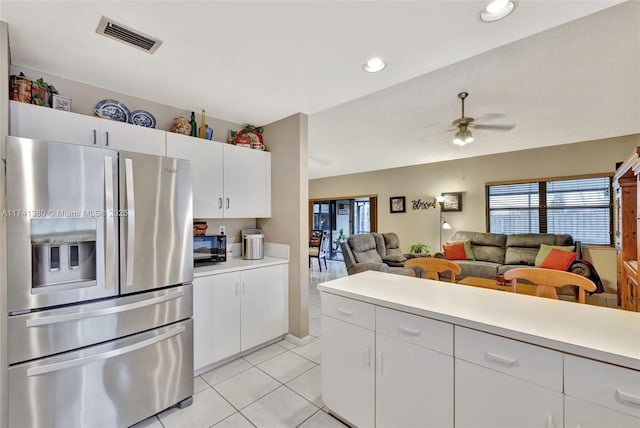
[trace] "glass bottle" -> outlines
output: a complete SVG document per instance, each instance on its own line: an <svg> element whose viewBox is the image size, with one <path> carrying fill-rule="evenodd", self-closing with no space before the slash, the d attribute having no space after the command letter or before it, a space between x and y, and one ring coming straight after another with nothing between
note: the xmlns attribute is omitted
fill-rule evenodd
<svg viewBox="0 0 640 428"><path fill-rule="evenodd" d="M197 126L195 116L195 114L192 110L191 115L190 123L191 127L191 131L190 135L193 137L196 137L197 135Z"/></svg>

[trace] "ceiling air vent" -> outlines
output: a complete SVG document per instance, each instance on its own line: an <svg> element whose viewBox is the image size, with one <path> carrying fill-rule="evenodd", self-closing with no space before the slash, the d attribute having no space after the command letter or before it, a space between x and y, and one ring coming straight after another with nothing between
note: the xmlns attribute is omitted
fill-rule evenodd
<svg viewBox="0 0 640 428"><path fill-rule="evenodd" d="M132 30L132 29L103 16L96 30L97 33L116 40L144 51L153 54L158 48L162 44L161 40L153 38L145 34Z"/></svg>

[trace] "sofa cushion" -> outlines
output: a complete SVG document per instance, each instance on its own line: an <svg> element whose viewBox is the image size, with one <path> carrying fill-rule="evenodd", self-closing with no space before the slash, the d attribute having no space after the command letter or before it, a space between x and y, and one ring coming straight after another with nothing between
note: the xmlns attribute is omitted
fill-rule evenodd
<svg viewBox="0 0 640 428"><path fill-rule="evenodd" d="M385 252L386 250L386 256L403 256L403 253L400 247L399 239L396 233L384 233L382 234L384 242Z"/></svg>
<svg viewBox="0 0 640 428"><path fill-rule="evenodd" d="M539 248L541 244L552 245L562 245L566 246L575 244L571 235L561 234L531 233L533 234L519 234L507 235L506 246L509 247L516 247Z"/></svg>
<svg viewBox="0 0 640 428"><path fill-rule="evenodd" d="M562 251L555 248L553 248L546 257L541 264L540 268L552 269L566 271L576 258L577 254L573 252Z"/></svg>
<svg viewBox="0 0 640 428"><path fill-rule="evenodd" d="M535 259L535 267L539 267L551 251L554 248L562 251L571 252L575 251L575 246L572 245L568 246L563 246L551 245L541 244L539 250Z"/></svg>
<svg viewBox="0 0 640 428"><path fill-rule="evenodd" d="M456 275L456 279L460 278L461 279L465 277L470 276L485 278L496 278L500 264L490 262L482 261L472 261L460 260L454 262L460 266L462 271L460 275Z"/></svg>
<svg viewBox="0 0 640 428"><path fill-rule="evenodd" d="M504 263L508 265L520 265L520 267L525 266L534 266L536 257L538 253L539 249L537 248L507 247L505 254L505 259Z"/></svg>
<svg viewBox="0 0 640 428"><path fill-rule="evenodd" d="M507 238L507 235L503 234L485 233L462 231L457 231L451 238L452 241L459 241L470 240L475 259L479 261L485 261L494 263L503 264L505 259L505 246Z"/></svg>
<svg viewBox="0 0 640 428"><path fill-rule="evenodd" d="M473 252L476 260L500 264L503 264L505 260L505 248L503 247L473 245Z"/></svg>
<svg viewBox="0 0 640 428"><path fill-rule="evenodd" d="M446 260L465 260L467 259L465 250L463 242L456 242L458 243L453 243L449 245L443 245L444 252Z"/></svg>
<svg viewBox="0 0 640 428"><path fill-rule="evenodd" d="M447 245L458 243L463 243L466 257L467 260L476 260L472 249L471 241L469 240L465 240L463 241L449 241L448 240Z"/></svg>

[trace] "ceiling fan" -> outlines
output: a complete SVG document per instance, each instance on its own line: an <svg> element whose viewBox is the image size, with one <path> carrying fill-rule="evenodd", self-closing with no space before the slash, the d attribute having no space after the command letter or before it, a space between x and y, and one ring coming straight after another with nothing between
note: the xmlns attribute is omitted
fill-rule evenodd
<svg viewBox="0 0 640 428"><path fill-rule="evenodd" d="M509 131L516 126L512 124L481 124L476 122L493 118L503 116L499 114L488 114L481 117L476 120L472 117L465 117L464 105L465 101L469 94L466 92L461 92L457 95L461 102L461 117L452 122L452 127L446 131L456 131L454 136L453 143L462 146L474 141L470 128L476 129L502 131Z"/></svg>

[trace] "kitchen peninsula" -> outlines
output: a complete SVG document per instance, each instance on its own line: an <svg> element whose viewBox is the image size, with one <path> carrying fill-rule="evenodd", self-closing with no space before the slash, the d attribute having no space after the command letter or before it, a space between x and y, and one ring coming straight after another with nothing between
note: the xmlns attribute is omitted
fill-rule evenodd
<svg viewBox="0 0 640 428"><path fill-rule="evenodd" d="M368 271L319 285L322 298L322 397L331 412L359 427L406 426L635 426L640 425L640 314L587 305Z"/></svg>

